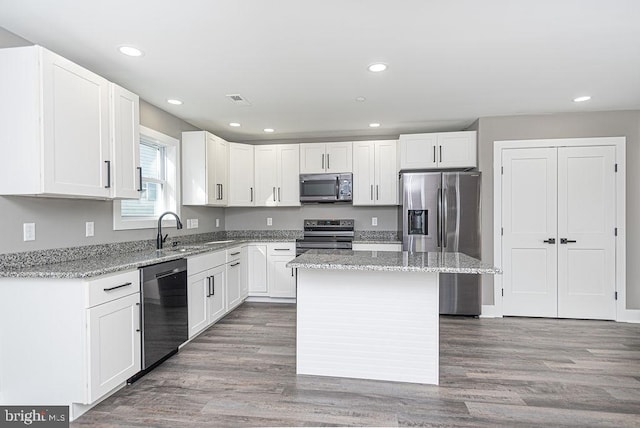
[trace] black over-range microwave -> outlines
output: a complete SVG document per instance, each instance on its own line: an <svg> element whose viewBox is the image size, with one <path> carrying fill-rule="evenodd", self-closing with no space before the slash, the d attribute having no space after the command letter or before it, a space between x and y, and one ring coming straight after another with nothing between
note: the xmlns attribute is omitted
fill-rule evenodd
<svg viewBox="0 0 640 428"><path fill-rule="evenodd" d="M303 203L352 202L352 173L339 174L331 173L325 173L323 174L300 174L300 201Z"/></svg>

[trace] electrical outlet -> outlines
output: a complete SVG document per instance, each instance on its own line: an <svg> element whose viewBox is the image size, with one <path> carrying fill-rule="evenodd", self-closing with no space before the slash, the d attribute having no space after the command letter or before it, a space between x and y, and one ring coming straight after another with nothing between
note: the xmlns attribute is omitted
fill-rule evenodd
<svg viewBox="0 0 640 428"><path fill-rule="evenodd" d="M94 222L86 222L85 225L85 236L88 237L93 237L94 235Z"/></svg>
<svg viewBox="0 0 640 428"><path fill-rule="evenodd" d="M199 226L199 221L196 217L196 219L191 219L191 228L193 229L197 229Z"/></svg>
<svg viewBox="0 0 640 428"><path fill-rule="evenodd" d="M378 218L376 217L372 217L372 220L371 225L373 226L377 226L378 224Z"/></svg>
<svg viewBox="0 0 640 428"><path fill-rule="evenodd" d="M273 222L271 217L267 217L267 226L272 226L273 224Z"/></svg>
<svg viewBox="0 0 640 428"><path fill-rule="evenodd" d="M186 219L186 227L187 229L191 229L192 228L192 224L191 219Z"/></svg>
<svg viewBox="0 0 640 428"><path fill-rule="evenodd" d="M215 220L215 226L216 228L220 227L220 220L221 219L217 218Z"/></svg>
<svg viewBox="0 0 640 428"><path fill-rule="evenodd" d="M26 241L32 241L36 239L35 236L35 223L24 223L23 226L23 240Z"/></svg>

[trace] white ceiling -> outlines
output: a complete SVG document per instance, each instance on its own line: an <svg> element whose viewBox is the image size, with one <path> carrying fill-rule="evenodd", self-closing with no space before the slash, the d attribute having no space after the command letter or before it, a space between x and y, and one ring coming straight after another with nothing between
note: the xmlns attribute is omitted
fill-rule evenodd
<svg viewBox="0 0 640 428"><path fill-rule="evenodd" d="M640 0L319 0L98 0L0 0L0 26L30 41L42 45L139 94L145 100L193 124L232 141L247 141L389 135L413 132L463 129L479 117L504 115L640 108ZM116 48L124 44L135 45L146 53L140 58L124 57ZM251 102L251 106L236 106L224 95L239 93ZM380 61L390 65L386 72L374 74L366 70L369 64ZM578 105L571 99L586 93L594 98ZM183 106L167 105L166 98L183 99ZM367 126L372 121L383 125L374 131ZM265 126L277 129L273 135L262 132ZM227 126L233 120L243 124L239 129ZM367 97L365 102L354 101L357 96Z"/></svg>

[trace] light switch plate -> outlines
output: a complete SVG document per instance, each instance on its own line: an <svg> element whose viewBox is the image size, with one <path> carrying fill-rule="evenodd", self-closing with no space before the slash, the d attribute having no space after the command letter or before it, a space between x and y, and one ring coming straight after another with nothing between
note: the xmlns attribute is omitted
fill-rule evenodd
<svg viewBox="0 0 640 428"><path fill-rule="evenodd" d="M191 220L191 228L194 229L198 228L199 226L199 222L197 218Z"/></svg>
<svg viewBox="0 0 640 428"><path fill-rule="evenodd" d="M377 226L378 224L378 218L376 217L372 217L372 220L371 225L373 226Z"/></svg>
<svg viewBox="0 0 640 428"><path fill-rule="evenodd" d="M267 226L272 226L273 224L273 222L271 217L267 217Z"/></svg>
<svg viewBox="0 0 640 428"><path fill-rule="evenodd" d="M221 219L217 218L215 220L215 226L216 228L220 227L220 220Z"/></svg>
<svg viewBox="0 0 640 428"><path fill-rule="evenodd" d="M35 223L24 223L23 226L23 237L24 241L34 241L35 239Z"/></svg>
<svg viewBox="0 0 640 428"><path fill-rule="evenodd" d="M94 235L94 222L86 222L85 225L85 236L88 237L93 237Z"/></svg>

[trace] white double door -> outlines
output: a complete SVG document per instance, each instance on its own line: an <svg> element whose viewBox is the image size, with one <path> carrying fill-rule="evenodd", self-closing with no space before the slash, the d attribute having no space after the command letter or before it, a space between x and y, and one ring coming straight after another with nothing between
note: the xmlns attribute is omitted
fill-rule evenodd
<svg viewBox="0 0 640 428"><path fill-rule="evenodd" d="M503 276L503 315L598 319L615 319L615 209L616 203L615 172L615 147L611 146L506 149L502 151L503 178L502 189L502 208L503 234L502 238Z"/></svg>

